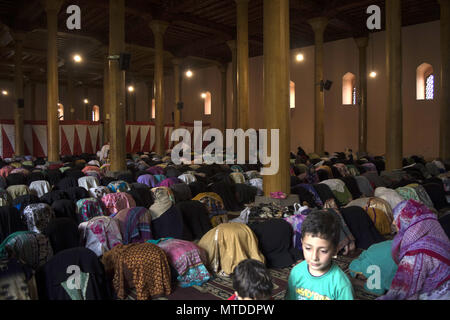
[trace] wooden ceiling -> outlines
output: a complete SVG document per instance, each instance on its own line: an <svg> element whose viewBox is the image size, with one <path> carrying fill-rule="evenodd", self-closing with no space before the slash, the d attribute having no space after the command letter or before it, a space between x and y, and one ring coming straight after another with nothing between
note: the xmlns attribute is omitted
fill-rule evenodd
<svg viewBox="0 0 450 320"><path fill-rule="evenodd" d="M151 81L153 77L154 61L154 41L149 22L153 19L164 20L170 23L164 36L165 62L165 73L172 73L171 58L176 57L184 58L183 63L192 68L202 68L231 61L231 52L226 42L236 38L236 5L234 0L126 0L125 37L126 51L131 53L131 65L127 77L132 81ZM59 74L60 82L65 83L69 71L80 85L89 86L101 86L103 81L104 59L109 37L109 0L65 0L58 16L58 38ZM0 0L0 79L14 79L14 58L15 44L12 36L12 32L26 32L24 45L23 58L25 81L46 82L46 16L41 0ZM384 30L384 0L290 0L290 44L292 49L312 45L314 41L314 33L306 20L325 15L330 19L324 35L325 42L361 35L367 33L366 22L367 17L366 8L373 4L380 6L382 14L382 26ZM439 5L437 0L402 0L402 26L439 20ZM248 13L249 27L249 57L263 55L263 0L250 0ZM81 9L81 30L68 30L66 26L67 15L66 8L70 5L78 5ZM76 52L83 54L84 63L73 67L71 55Z"/></svg>

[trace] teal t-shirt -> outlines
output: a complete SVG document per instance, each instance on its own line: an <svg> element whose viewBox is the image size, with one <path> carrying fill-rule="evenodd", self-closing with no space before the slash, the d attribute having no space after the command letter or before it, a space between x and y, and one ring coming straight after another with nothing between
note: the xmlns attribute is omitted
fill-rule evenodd
<svg viewBox="0 0 450 320"><path fill-rule="evenodd" d="M333 262L331 268L323 275L319 277L316 277L310 274L306 260L293 267L289 276L288 285L285 297L286 300L353 300L353 290L351 282L345 273L340 269L338 265Z"/></svg>

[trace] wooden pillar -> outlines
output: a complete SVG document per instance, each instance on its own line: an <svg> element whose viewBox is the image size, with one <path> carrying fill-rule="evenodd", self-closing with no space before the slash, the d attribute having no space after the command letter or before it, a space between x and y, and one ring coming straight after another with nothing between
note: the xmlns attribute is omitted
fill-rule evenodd
<svg viewBox="0 0 450 320"><path fill-rule="evenodd" d="M89 111L91 108L91 101L89 98L89 92L88 87L84 87L83 90L83 99L87 99L89 101L86 103L84 103L83 108L84 120L90 121L91 119L90 113Z"/></svg>
<svg viewBox="0 0 450 320"><path fill-rule="evenodd" d="M109 91L110 113L110 141L111 171L117 172L126 170L126 150L125 115L125 71L120 70L119 61L117 57L125 50L125 11L124 0L110 0L109 55Z"/></svg>
<svg viewBox="0 0 450 320"><path fill-rule="evenodd" d="M231 128L236 129L238 126L237 114L238 112L238 104L237 99L238 95L237 92L237 59L236 40L231 40L226 42L231 51L232 55L232 67L231 76L233 89L232 100L232 121L230 129Z"/></svg>
<svg viewBox="0 0 450 320"><path fill-rule="evenodd" d="M36 83L34 82L30 82L30 94L31 92L30 99L30 103L32 120L38 120L39 118L38 113L39 115L36 104Z"/></svg>
<svg viewBox="0 0 450 320"><path fill-rule="evenodd" d="M367 56L366 51L368 43L368 38L366 37L355 38L355 41L359 50L359 122L358 141L359 145L358 149L359 153L367 153L367 60L366 62Z"/></svg>
<svg viewBox="0 0 450 320"><path fill-rule="evenodd" d="M154 83L153 81L149 81L148 86L148 99L149 113L149 117L150 121L153 121L154 118L152 116L152 108L154 96Z"/></svg>
<svg viewBox="0 0 450 320"><path fill-rule="evenodd" d="M235 0L237 5L237 71L238 117L238 126L245 131L248 129L249 100L248 85L248 69L249 61L248 57L249 53L248 46L248 0Z"/></svg>
<svg viewBox="0 0 450 320"><path fill-rule="evenodd" d="M154 75L155 95L156 112L155 127L155 151L158 155L165 156L164 122L164 106L163 108L164 100L164 63L163 36L169 24L167 22L159 20L152 20L150 24L154 37L156 53L155 54L155 71Z"/></svg>
<svg viewBox="0 0 450 320"><path fill-rule="evenodd" d="M401 0L386 0L386 62L388 94L386 116L386 170L391 171L402 167L403 136L402 125L402 66L401 11Z"/></svg>
<svg viewBox="0 0 450 320"><path fill-rule="evenodd" d="M221 65L220 64L219 70L221 74L221 97L222 117L222 129L223 134L225 134L227 127L227 64L225 63Z"/></svg>
<svg viewBox="0 0 450 320"><path fill-rule="evenodd" d="M108 53L108 49L109 48L105 47L105 56L104 73L103 80L104 102L104 106L101 112L101 116L103 120L103 143L110 142L110 104L109 99L110 101L109 86L109 62L107 58Z"/></svg>
<svg viewBox="0 0 450 320"><path fill-rule="evenodd" d="M67 72L68 70L67 81L67 106L66 104L65 109L64 116L65 120L74 120L75 118L75 113L74 115L75 110L74 103L74 85L73 72L73 68L69 65Z"/></svg>
<svg viewBox="0 0 450 320"><path fill-rule="evenodd" d="M24 82L23 77L22 62L23 42L25 38L25 33L14 33L15 49L15 93L16 105L14 111L15 135L15 150L14 154L17 156L24 156L24 89Z"/></svg>
<svg viewBox="0 0 450 320"><path fill-rule="evenodd" d="M450 0L439 0L440 6L440 15L441 57L441 73L440 104L440 148L439 155L442 160L450 160L450 91L450 47Z"/></svg>
<svg viewBox="0 0 450 320"><path fill-rule="evenodd" d="M181 115L180 111L177 107L177 103L181 101L181 86L180 71L180 67L181 59L177 58L173 59L172 60L172 61L174 69L174 91L175 95L174 118L174 127L175 129L180 127L180 123Z"/></svg>
<svg viewBox="0 0 450 320"><path fill-rule="evenodd" d="M323 41L324 31L328 22L327 17L318 17L307 21L312 26L315 36L315 58L314 85L315 97L314 95L315 107L314 146L314 152L320 156L324 154L325 145L324 128L324 91L321 87L320 82L324 81L323 72Z"/></svg>
<svg viewBox="0 0 450 320"><path fill-rule="evenodd" d="M279 191L290 194L290 175L289 170L290 162L290 127L289 104L289 65L290 61L289 54L289 0L264 0L264 7L263 31L264 37L264 67L263 71L264 77L264 86L263 91L264 99L264 128L268 130L273 129L279 129L279 155L269 155L273 157L279 156L279 168L277 173L273 175L263 175L263 181L264 195L269 196L270 192ZM270 133L268 132L268 146L267 154L273 148L270 141Z"/></svg>
<svg viewBox="0 0 450 320"><path fill-rule="evenodd" d="M59 130L58 107L59 98L58 87L58 78L57 33L57 15L62 5L63 1L61 0L44 0L44 3L47 16L47 74L47 130L48 150L47 154L49 162L56 162L60 160L59 153Z"/></svg>

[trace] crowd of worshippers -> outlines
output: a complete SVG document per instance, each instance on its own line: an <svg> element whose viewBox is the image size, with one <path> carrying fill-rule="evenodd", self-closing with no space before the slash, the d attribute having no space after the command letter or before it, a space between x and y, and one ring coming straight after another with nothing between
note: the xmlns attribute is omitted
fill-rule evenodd
<svg viewBox="0 0 450 320"><path fill-rule="evenodd" d="M173 165L170 157L147 153L127 154L127 171L119 174L112 173L106 157L101 160L96 155L64 156L59 163L49 163L45 159L28 156L0 160L0 300L54 300L155 299L169 296L179 287L201 286L217 277L232 277L236 292L230 299L270 299L272 287L268 269L291 268L285 299L354 299L351 278L365 281L364 289L384 299L450 299L450 202L450 163L438 159L427 162L420 156L405 157L402 169L386 172L384 158L365 155L354 155L351 150L324 156L306 154L300 146L296 154L291 154L290 178L291 194L298 196L298 202L285 207L279 199L267 197L268 201L255 203L256 197L263 195L263 178L260 174L261 164L227 165ZM351 255L358 250L362 252L351 262L347 276L332 259L338 255ZM373 274L373 266L378 267L379 279L373 284L368 281Z"/></svg>

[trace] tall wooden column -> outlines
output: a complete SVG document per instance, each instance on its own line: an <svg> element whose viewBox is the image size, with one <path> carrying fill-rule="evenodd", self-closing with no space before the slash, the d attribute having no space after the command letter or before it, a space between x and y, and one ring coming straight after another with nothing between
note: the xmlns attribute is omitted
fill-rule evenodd
<svg viewBox="0 0 450 320"><path fill-rule="evenodd" d="M247 130L249 125L248 122L249 107L248 76L249 55L248 42L248 0L235 0L237 5L237 72L238 116L238 127L244 130Z"/></svg>
<svg viewBox="0 0 450 320"><path fill-rule="evenodd" d="M125 50L125 13L124 0L110 0L109 53L111 58L109 61L109 91L110 113L110 143L111 171L117 172L126 170L126 145L125 141L126 137L125 128L125 71L120 70L119 61L116 57Z"/></svg>
<svg viewBox="0 0 450 320"><path fill-rule="evenodd" d="M67 77L67 106L66 104L65 109L64 116L65 120L74 120L75 118L75 113L74 115L75 110L74 103L74 85L73 72L73 68L69 65L67 72L68 72Z"/></svg>
<svg viewBox="0 0 450 320"><path fill-rule="evenodd" d="M38 120L39 118L38 113L39 115L36 104L36 83L34 82L30 82L30 103L32 120Z"/></svg>
<svg viewBox="0 0 450 320"><path fill-rule="evenodd" d="M368 38L366 37L355 38L355 41L359 50L359 120L358 143L359 147L358 149L359 153L367 153L367 60L366 62L367 56L366 51L368 43Z"/></svg>
<svg viewBox="0 0 450 320"><path fill-rule="evenodd" d="M221 74L221 98L222 118L222 129L223 134L225 134L227 127L227 64L225 63L221 65L220 64L219 70Z"/></svg>
<svg viewBox="0 0 450 320"><path fill-rule="evenodd" d="M83 110L84 120L89 121L91 120L91 118L89 110L93 109L91 108L91 104L92 102L89 98L89 92L88 87L85 86L83 89L83 99L87 99L88 101L88 103L84 103L83 108L84 108Z"/></svg>
<svg viewBox="0 0 450 320"><path fill-rule="evenodd" d="M450 49L450 0L439 0L440 6L440 29L441 43L441 67L440 110L440 147L439 156L444 160L450 160L450 91Z"/></svg>
<svg viewBox="0 0 450 320"><path fill-rule="evenodd" d="M237 51L236 40L231 40L226 42L232 54L232 67L231 76L233 89L232 102L232 122L230 128L236 129L238 126L237 114L238 112L238 101L237 96L238 98L237 87Z"/></svg>
<svg viewBox="0 0 450 320"><path fill-rule="evenodd" d="M402 167L403 136L402 125L402 66L401 11L401 0L386 0L386 62L388 94L386 116L386 150L385 154L386 162L386 170L389 171Z"/></svg>
<svg viewBox="0 0 450 320"><path fill-rule="evenodd" d="M14 33L15 49L15 94L16 104L14 112L15 134L15 152L14 152L16 156L24 156L24 107L23 103L24 95L24 82L23 77L22 62L23 42L25 38L25 33Z"/></svg>
<svg viewBox="0 0 450 320"><path fill-rule="evenodd" d="M323 41L324 31L328 22L327 17L318 17L307 21L312 26L315 36L315 57L314 85L315 96L314 97L315 105L314 148L314 152L319 155L323 155L324 151L325 138L324 135L324 92L321 88L320 82L324 80L323 73Z"/></svg>
<svg viewBox="0 0 450 320"><path fill-rule="evenodd" d="M267 197L271 192L278 191L282 191L288 194L290 193L290 176L289 172L290 138L289 95L289 65L290 61L289 54L289 0L264 0L264 7L263 31L264 35L264 86L263 91L264 99L264 128L268 130L273 129L279 129L279 170L275 175L263 175L263 183L264 193ZM269 154L272 147L270 140L270 134L268 131L268 148L267 153ZM274 157L278 155L273 154L268 156Z"/></svg>
<svg viewBox="0 0 450 320"><path fill-rule="evenodd" d="M174 109L174 128L176 129L180 127L181 114L179 109L177 107L177 103L181 101L181 92L180 67L181 59L177 58L173 59L172 58L172 62L174 70L174 87L175 99L174 104L175 102Z"/></svg>
<svg viewBox="0 0 450 320"><path fill-rule="evenodd" d="M155 51L155 71L154 75L155 95L156 112L155 127L155 150L158 155L165 156L164 124L164 109L163 105L164 101L164 63L163 36L169 24L167 22L159 20L153 20L150 24L154 36L156 53Z"/></svg>
<svg viewBox="0 0 450 320"><path fill-rule="evenodd" d="M47 65L47 128L48 150L47 154L49 162L56 162L60 160L59 153L59 130L58 107L59 98L58 87L58 78L57 33L57 15L62 5L63 1L61 0L44 0L44 3L47 16Z"/></svg>
<svg viewBox="0 0 450 320"><path fill-rule="evenodd" d="M101 112L101 116L103 120L103 143L110 142L110 109L109 78L109 60L107 59L108 53L108 49L106 46L104 49L105 53L104 76L103 76L104 106Z"/></svg>

